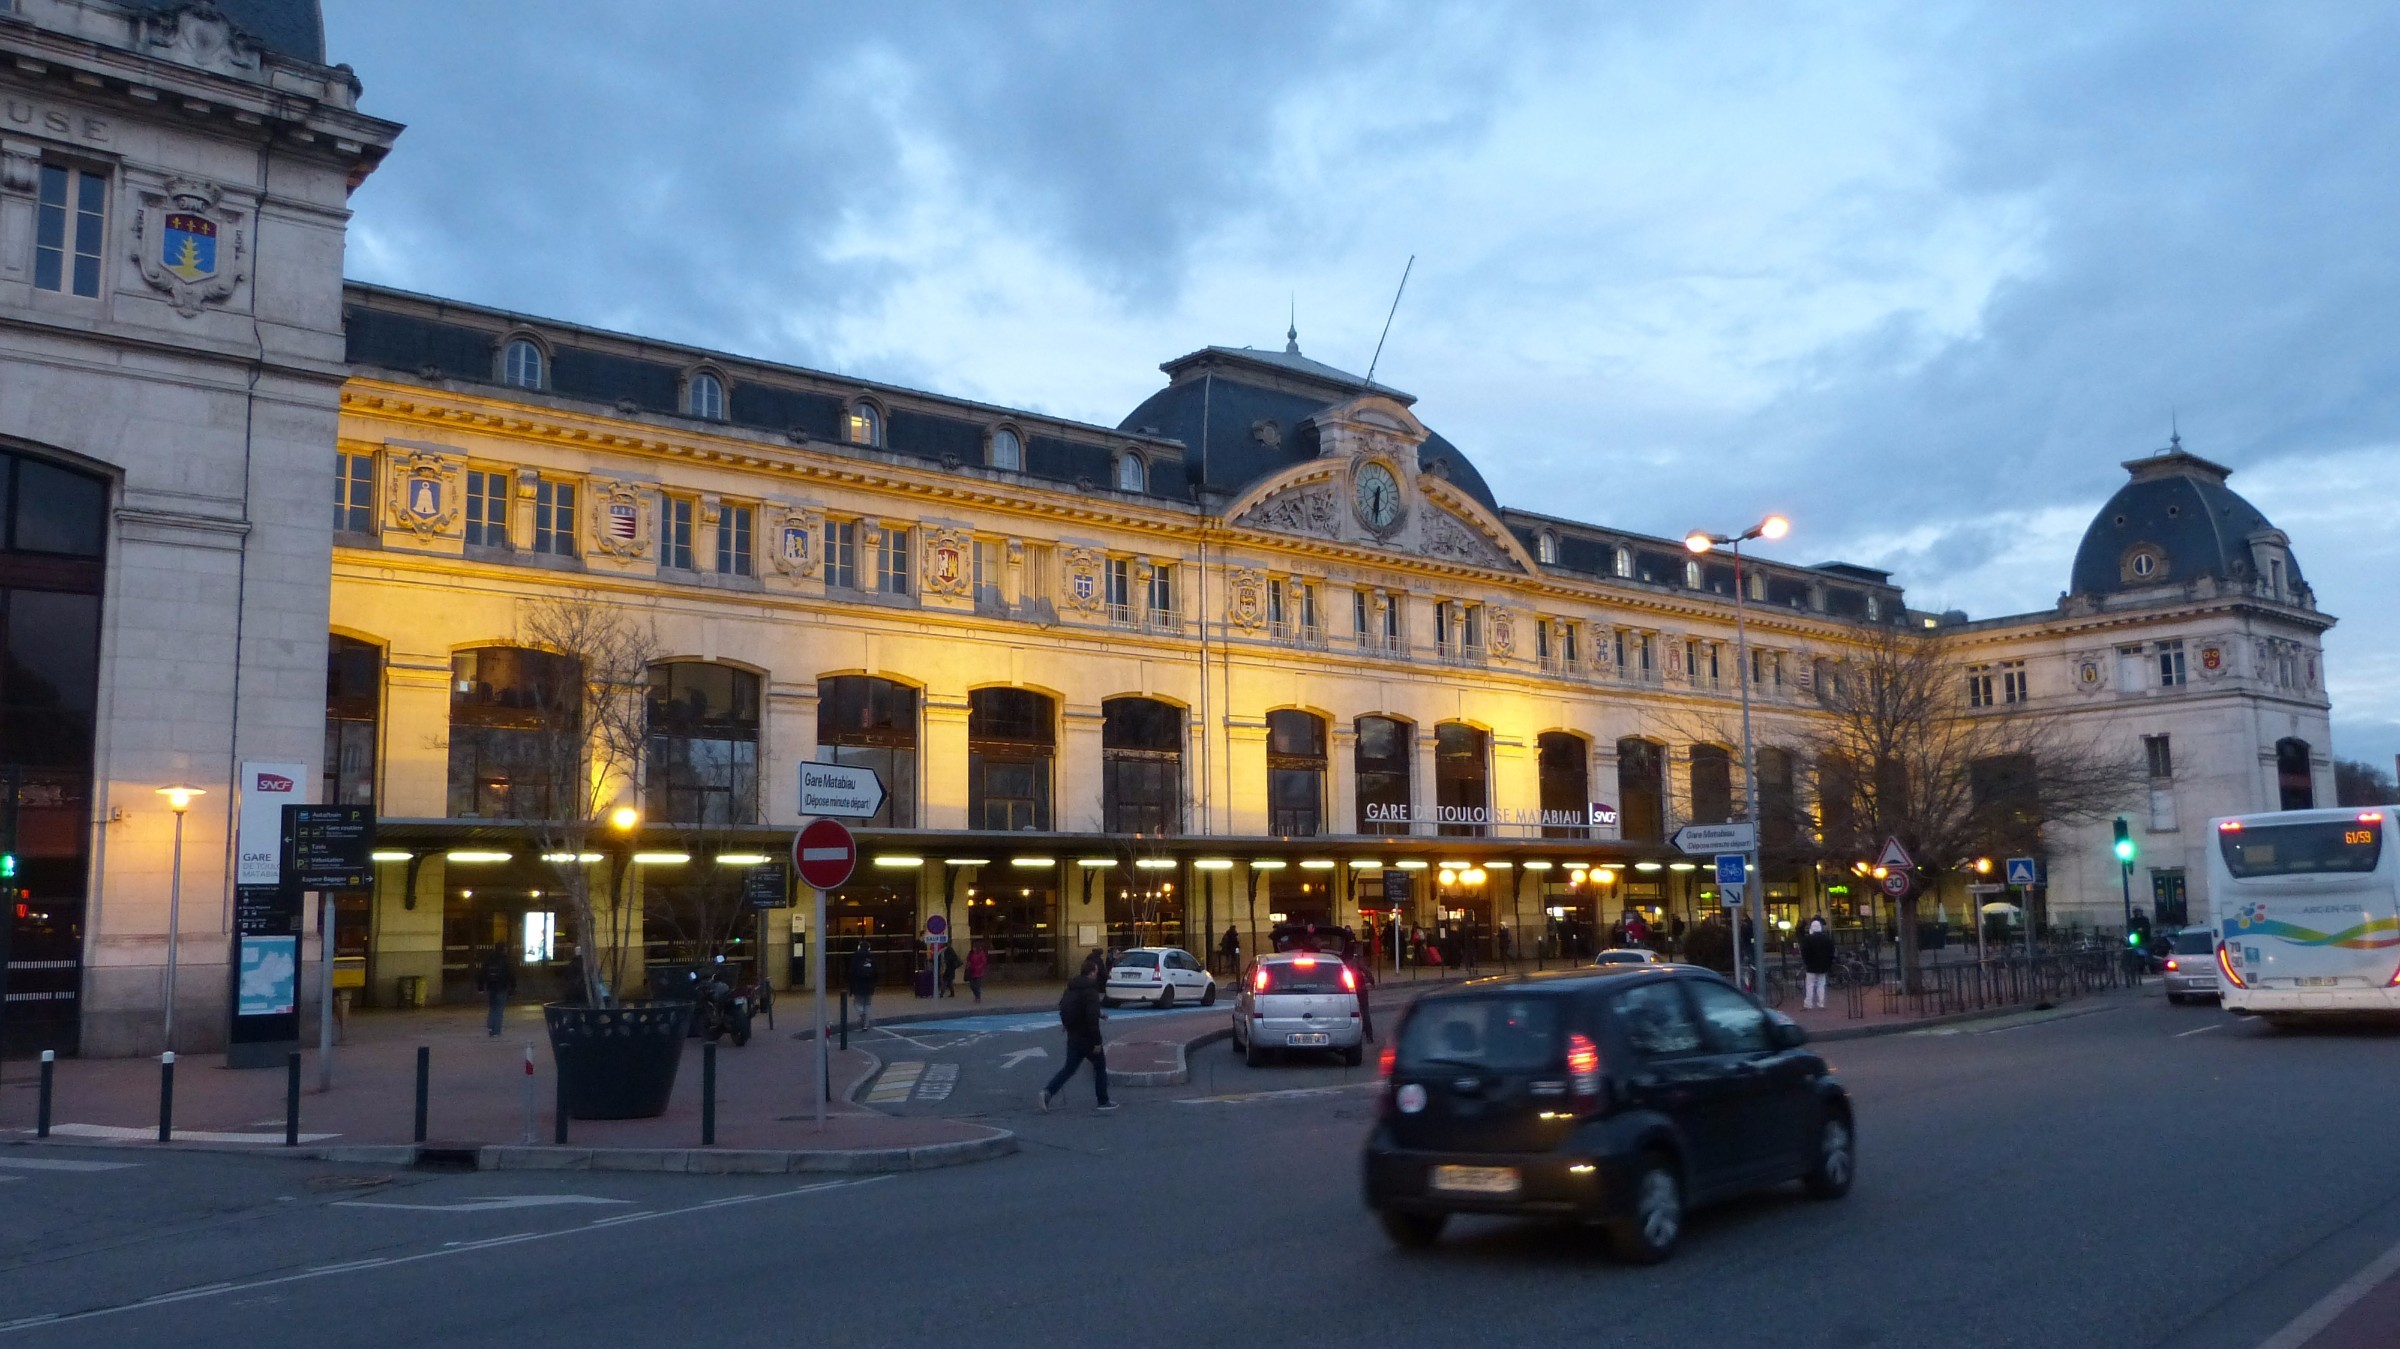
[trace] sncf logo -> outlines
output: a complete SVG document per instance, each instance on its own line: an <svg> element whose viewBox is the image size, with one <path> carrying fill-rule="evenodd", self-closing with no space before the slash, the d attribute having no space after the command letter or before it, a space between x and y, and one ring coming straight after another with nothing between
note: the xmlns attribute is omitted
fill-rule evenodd
<svg viewBox="0 0 2400 1349"><path fill-rule="evenodd" d="M287 793L294 790L295 785L293 780L279 775L260 773L257 777L256 790L263 792L280 793Z"/></svg>

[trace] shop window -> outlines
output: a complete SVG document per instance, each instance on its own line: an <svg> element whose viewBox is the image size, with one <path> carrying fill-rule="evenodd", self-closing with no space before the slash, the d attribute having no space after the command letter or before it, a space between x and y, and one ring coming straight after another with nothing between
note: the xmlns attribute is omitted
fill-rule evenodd
<svg viewBox="0 0 2400 1349"><path fill-rule="evenodd" d="M1130 697L1103 701L1103 829L1109 833L1162 835L1181 833L1181 774L1184 731L1183 709L1153 699Z"/></svg>
<svg viewBox="0 0 2400 1349"><path fill-rule="evenodd" d="M1055 702L1050 697L1027 689L989 688L970 691L969 742L969 823L972 828L1001 831L1046 831L1052 828L1052 770L1055 753Z"/></svg>
<svg viewBox="0 0 2400 1349"><path fill-rule="evenodd" d="M834 676L819 680L817 734L820 758L828 762L872 768L885 784L887 800L866 827L916 828L919 729L919 691L911 686L871 676Z"/></svg>
<svg viewBox="0 0 2400 1349"><path fill-rule="evenodd" d="M1461 723L1443 723L1436 728L1435 761L1437 833L1450 836L1480 837L1486 834L1490 799L1489 774L1489 735L1481 729Z"/></svg>
<svg viewBox="0 0 2400 1349"><path fill-rule="evenodd" d="M579 804L575 788L584 769L581 671L575 659L563 655L516 647L487 647L462 651L453 656L447 810L452 817L542 820L558 818Z"/></svg>
<svg viewBox="0 0 2400 1349"><path fill-rule="evenodd" d="M1410 832L1409 824L1414 750L1412 724L1384 716L1365 716L1356 721L1355 775L1360 834L1404 835Z"/></svg>
<svg viewBox="0 0 2400 1349"><path fill-rule="evenodd" d="M375 797L383 650L374 644L335 634L329 640L323 789L320 799L329 804L374 805Z"/></svg>
<svg viewBox="0 0 2400 1349"><path fill-rule="evenodd" d="M660 663L650 667L646 717L645 814L653 821L717 827L756 824L759 812L760 677L727 665L693 661Z"/></svg>
<svg viewBox="0 0 2400 1349"><path fill-rule="evenodd" d="M1282 709L1267 713L1267 756L1270 835L1307 838L1323 833L1324 791L1328 760L1326 724L1322 718L1298 709Z"/></svg>

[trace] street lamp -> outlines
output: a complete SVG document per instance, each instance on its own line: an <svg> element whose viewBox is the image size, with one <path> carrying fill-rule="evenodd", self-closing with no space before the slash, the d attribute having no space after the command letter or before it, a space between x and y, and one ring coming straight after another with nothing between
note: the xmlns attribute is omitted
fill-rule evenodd
<svg viewBox="0 0 2400 1349"><path fill-rule="evenodd" d="M177 785L156 789L165 798L175 820L165 974L164 1049L172 1051L175 1014L179 933L181 861L185 815L194 798L206 794L204 789Z"/></svg>
<svg viewBox="0 0 2400 1349"><path fill-rule="evenodd" d="M1720 546L1731 549L1734 571L1734 608L1737 630L1737 675L1741 689L1743 769L1748 818L1753 828L1753 843L1747 855L1748 882L1745 909L1752 931L1750 961L1754 987L1764 989L1757 972L1763 970L1764 912L1763 898L1764 882L1760 870L1759 839L1759 803L1755 772L1750 692L1752 673L1747 649L1745 608L1746 588L1742 568L1741 543L1754 539L1779 540L1789 532L1789 519L1772 513L1747 530L1733 536L1696 530L1686 536L1685 545L1693 555L1703 555ZM1741 943L1736 936L1737 976Z"/></svg>

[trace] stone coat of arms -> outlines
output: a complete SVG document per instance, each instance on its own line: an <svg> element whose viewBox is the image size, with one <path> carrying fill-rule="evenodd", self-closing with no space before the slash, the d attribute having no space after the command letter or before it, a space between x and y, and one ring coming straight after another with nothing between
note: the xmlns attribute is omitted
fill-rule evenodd
<svg viewBox="0 0 2400 1349"><path fill-rule="evenodd" d="M179 178L168 182L162 191L140 193L141 209L135 214L133 256L146 283L167 295L179 315L195 317L204 305L222 303L247 275L246 214L222 207L223 190L212 184Z"/></svg>

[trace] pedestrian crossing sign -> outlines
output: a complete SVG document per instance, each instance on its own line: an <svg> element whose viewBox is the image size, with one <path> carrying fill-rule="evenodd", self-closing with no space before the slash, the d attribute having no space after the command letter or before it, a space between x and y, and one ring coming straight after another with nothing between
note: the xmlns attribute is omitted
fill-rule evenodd
<svg viewBox="0 0 2400 1349"><path fill-rule="evenodd" d="M2038 884L2036 859L2028 857L2009 858L2006 865L2007 884L2011 886L2030 887Z"/></svg>

